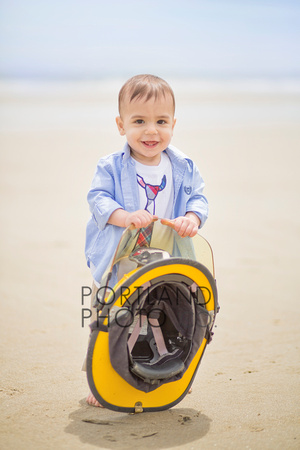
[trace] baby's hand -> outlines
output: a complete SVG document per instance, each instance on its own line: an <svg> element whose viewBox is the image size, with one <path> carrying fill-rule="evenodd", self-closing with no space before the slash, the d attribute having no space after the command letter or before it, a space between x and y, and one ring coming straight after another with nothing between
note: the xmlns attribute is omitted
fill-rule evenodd
<svg viewBox="0 0 300 450"><path fill-rule="evenodd" d="M147 227L153 220L157 220L158 217L151 214L148 211L144 210L138 210L136 211L128 214L125 220L125 227L130 226L128 225L132 224L137 228Z"/></svg>
<svg viewBox="0 0 300 450"><path fill-rule="evenodd" d="M196 235L200 224L200 220L194 213L190 212L189 212L184 216L180 216L175 219L171 220L166 220L165 223L166 224L170 226L182 237L188 237L186 236L192 237ZM164 223L164 219L162 219L162 223Z"/></svg>

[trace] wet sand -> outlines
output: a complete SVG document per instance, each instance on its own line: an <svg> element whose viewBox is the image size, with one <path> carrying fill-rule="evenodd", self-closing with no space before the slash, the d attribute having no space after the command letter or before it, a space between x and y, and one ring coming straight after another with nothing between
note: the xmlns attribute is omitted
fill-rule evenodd
<svg viewBox="0 0 300 450"><path fill-rule="evenodd" d="M122 82L111 83L51 85L1 84L1 215L1 378L0 447L7 449L90 449L138 449L146 447L160 449L247 449L295 449L300 447L299 398L300 348L299 265L300 241L299 184L300 94L292 89L258 90L229 88L173 83L177 101L177 121L173 143L195 160L206 182L206 194L210 203L210 216L202 232L214 249L220 312L217 317L214 339L207 349L193 386L193 393L171 410L134 416L86 406L85 399L88 390L85 374L80 371L88 335L88 327L81 324L81 287L91 285L91 280L84 256L85 226L89 216L86 196L98 158L123 147L124 140L118 135L114 122L117 92Z"/></svg>

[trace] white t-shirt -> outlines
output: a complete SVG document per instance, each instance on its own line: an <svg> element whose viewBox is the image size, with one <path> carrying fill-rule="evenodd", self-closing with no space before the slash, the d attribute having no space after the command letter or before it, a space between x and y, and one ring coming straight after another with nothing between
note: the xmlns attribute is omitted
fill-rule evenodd
<svg viewBox="0 0 300 450"><path fill-rule="evenodd" d="M139 189L140 209L146 209L149 213L157 215L160 218L171 218L174 200L174 193L172 173L172 166L169 158L166 153L162 152L161 155L161 160L158 166L151 166L142 164L136 160L135 162L137 177L137 181Z"/></svg>
<svg viewBox="0 0 300 450"><path fill-rule="evenodd" d="M172 214L174 199L174 193L172 171L172 166L169 157L164 151L161 155L161 160L158 166L151 166L142 164L135 160L135 164L137 176L137 182L139 190L139 195L140 209L145 209L152 214L156 215L160 218L171 218ZM165 249L170 252L172 251L173 241L171 237L172 231L169 227L162 225L154 229L151 238L151 246L159 248L162 244ZM136 268L136 263L126 259L119 262L118 279L119 281L123 275ZM159 241L159 245L155 244Z"/></svg>

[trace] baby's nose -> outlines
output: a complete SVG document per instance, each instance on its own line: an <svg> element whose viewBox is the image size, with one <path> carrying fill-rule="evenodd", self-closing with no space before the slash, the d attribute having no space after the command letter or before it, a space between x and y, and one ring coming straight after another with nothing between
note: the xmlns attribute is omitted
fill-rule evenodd
<svg viewBox="0 0 300 450"><path fill-rule="evenodd" d="M157 134L157 130L155 124L148 124L148 125L145 132L147 134Z"/></svg>

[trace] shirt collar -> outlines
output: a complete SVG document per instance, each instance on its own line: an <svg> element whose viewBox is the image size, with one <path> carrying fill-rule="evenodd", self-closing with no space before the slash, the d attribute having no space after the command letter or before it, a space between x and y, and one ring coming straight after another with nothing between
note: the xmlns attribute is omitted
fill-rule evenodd
<svg viewBox="0 0 300 450"><path fill-rule="evenodd" d="M131 156L130 151L130 147L127 141L123 148L123 160L124 164L130 163L130 164L134 165L134 162L132 157Z"/></svg>

